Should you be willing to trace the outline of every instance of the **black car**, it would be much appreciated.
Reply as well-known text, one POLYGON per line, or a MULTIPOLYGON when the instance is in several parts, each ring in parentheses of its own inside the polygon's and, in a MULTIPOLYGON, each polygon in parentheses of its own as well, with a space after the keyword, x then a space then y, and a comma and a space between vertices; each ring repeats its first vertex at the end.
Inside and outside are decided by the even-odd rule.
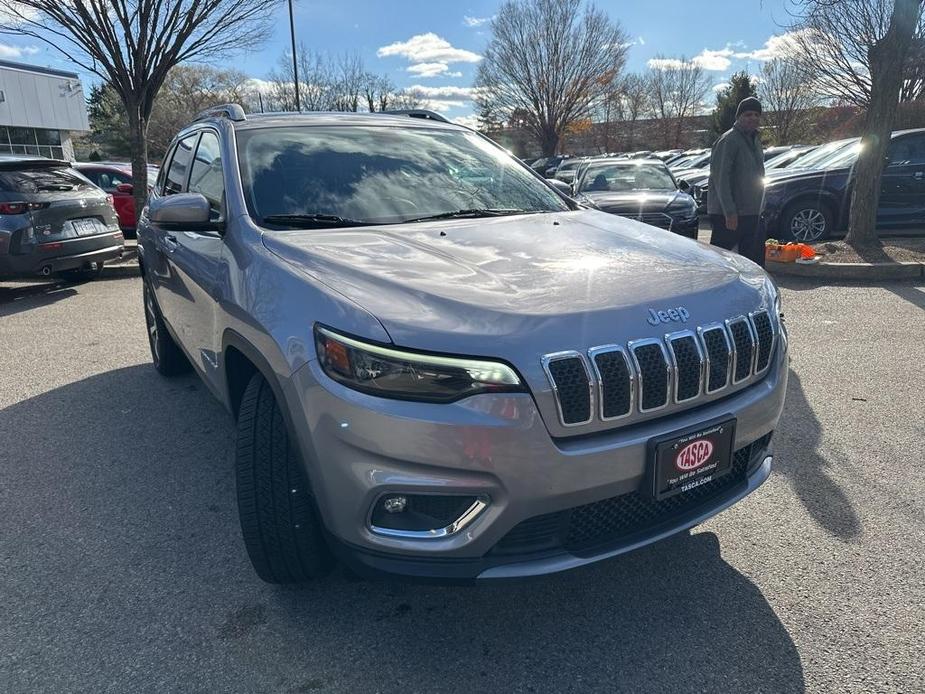
MULTIPOLYGON (((767 180, 765 190, 765 206, 761 216, 768 237, 807 242, 819 241, 833 232, 847 228, 851 194, 854 182, 854 168, 861 145, 857 143, 843 149, 840 155, 827 161, 824 169, 798 171, 767 180)), ((888 151, 888 161, 882 175, 877 224, 880 228, 925 226, 925 129, 894 131, 888 151)))
POLYGON ((62 274, 72 279, 89 278, 99 274, 105 261, 121 257, 124 241, 110 196, 94 185, 65 161, 42 158, 4 155, 0 157, 0 278, 62 274))
POLYGON ((592 162, 584 172, 575 187, 575 199, 579 202, 602 211, 638 220, 676 233, 689 238, 697 238, 698 218, 695 202, 691 196, 679 189, 679 185, 666 166, 659 160, 632 159, 628 160, 600 160, 592 162))

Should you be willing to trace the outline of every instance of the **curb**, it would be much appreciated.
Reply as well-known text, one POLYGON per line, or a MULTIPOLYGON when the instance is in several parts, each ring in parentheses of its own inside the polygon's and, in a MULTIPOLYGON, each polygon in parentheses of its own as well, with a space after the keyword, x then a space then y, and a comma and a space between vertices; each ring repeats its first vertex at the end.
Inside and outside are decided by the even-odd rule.
POLYGON ((917 262, 877 263, 818 263, 814 264, 784 263, 772 261, 766 261, 766 270, 774 274, 815 279, 836 280, 894 280, 915 279, 925 277, 925 265, 917 262))

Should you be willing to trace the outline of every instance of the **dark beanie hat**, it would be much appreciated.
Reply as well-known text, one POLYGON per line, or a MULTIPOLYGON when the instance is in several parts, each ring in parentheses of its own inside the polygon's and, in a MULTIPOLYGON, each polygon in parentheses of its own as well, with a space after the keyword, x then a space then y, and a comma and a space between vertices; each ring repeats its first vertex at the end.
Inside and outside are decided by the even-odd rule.
POLYGON ((762 111, 761 103, 756 97, 747 97, 740 102, 736 111, 736 118, 738 118, 743 112, 754 111, 760 114, 762 111))

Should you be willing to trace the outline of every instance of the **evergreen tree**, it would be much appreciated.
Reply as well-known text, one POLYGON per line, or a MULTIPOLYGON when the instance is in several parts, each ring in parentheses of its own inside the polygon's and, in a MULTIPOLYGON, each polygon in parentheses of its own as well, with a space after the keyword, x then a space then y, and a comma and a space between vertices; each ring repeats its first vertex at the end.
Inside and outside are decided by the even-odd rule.
POLYGON ((750 97, 757 97, 757 85, 747 73, 743 71, 733 74, 727 87, 717 93, 717 105, 713 115, 713 131, 714 139, 731 128, 735 121, 736 110, 741 100, 750 97))

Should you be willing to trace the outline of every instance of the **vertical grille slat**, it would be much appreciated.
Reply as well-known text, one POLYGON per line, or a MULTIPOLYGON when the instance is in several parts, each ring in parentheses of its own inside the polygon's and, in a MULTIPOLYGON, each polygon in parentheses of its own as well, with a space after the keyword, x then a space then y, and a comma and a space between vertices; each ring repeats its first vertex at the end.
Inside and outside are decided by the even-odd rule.
POLYGON ((749 322, 744 316, 726 322, 732 337, 735 353, 732 383, 738 383, 748 378, 751 374, 754 355, 754 340, 749 322))
POLYGON ((761 311, 751 315, 752 322, 757 342, 757 354, 756 359, 755 370, 758 374, 763 371, 768 367, 773 347, 774 335, 770 317, 766 311, 761 311))
POLYGON ((640 412, 644 412, 658 409, 667 405, 670 381, 669 374, 669 366, 662 342, 655 340, 645 340, 630 343, 630 348, 639 376, 639 406, 640 412))
POLYGON ((703 358, 693 333, 686 332, 668 336, 667 341, 673 357, 675 372, 675 401, 679 403, 693 399, 700 395, 703 369, 703 358))
POLYGON ((591 420, 592 407, 591 396, 591 382, 583 359, 576 353, 568 353, 563 356, 549 358, 546 364, 547 373, 554 388, 562 422, 566 426, 572 426, 587 423, 591 420))
POLYGON ((590 354, 600 383, 601 389, 600 401, 601 405, 601 419, 610 420, 626 416, 631 413, 634 390, 634 375, 627 358, 622 348, 615 346, 608 347, 591 350, 590 354))
POLYGON ((706 378, 706 393, 713 393, 725 388, 728 382, 731 352, 728 337, 722 325, 703 329, 701 335, 709 364, 709 368, 706 378))

